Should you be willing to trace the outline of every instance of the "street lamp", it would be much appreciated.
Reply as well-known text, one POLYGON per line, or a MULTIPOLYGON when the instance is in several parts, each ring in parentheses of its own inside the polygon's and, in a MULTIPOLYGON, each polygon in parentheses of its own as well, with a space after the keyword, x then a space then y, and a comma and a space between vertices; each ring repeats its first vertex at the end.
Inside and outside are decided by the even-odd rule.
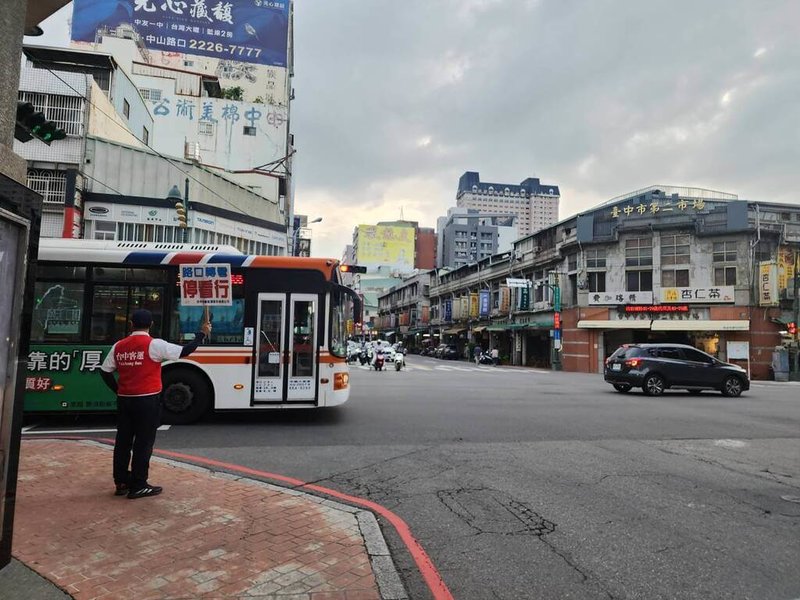
MULTIPOLYGON (((299 252, 298 244, 300 229, 302 228, 298 227, 294 231, 291 237, 291 256, 298 256, 299 252)), ((318 223, 322 221, 322 217, 319 217, 307 222, 307 225, 318 223)))
POLYGON ((177 185, 173 185, 168 194, 166 199, 174 205, 178 220, 179 228, 183 229, 182 240, 186 244, 188 235, 188 222, 189 200, 189 179, 185 178, 185 192, 183 198, 177 185))

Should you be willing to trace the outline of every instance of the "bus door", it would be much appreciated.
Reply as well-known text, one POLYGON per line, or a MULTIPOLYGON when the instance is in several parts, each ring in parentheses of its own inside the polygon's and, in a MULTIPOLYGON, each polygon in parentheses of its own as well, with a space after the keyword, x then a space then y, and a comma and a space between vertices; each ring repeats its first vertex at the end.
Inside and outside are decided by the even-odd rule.
POLYGON ((260 293, 258 297, 258 339, 255 346, 253 402, 298 402, 307 403, 316 401, 317 387, 318 336, 317 321, 318 296, 313 294, 260 293))

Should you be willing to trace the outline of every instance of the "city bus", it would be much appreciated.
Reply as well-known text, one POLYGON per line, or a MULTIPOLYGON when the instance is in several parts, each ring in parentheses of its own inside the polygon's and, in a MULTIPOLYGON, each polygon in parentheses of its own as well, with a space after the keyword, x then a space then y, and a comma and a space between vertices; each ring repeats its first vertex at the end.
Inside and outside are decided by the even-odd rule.
POLYGON ((348 333, 359 319, 360 303, 357 294, 340 283, 338 260, 328 259, 246 255, 231 246, 54 239, 42 239, 40 243, 25 388, 24 408, 26 415, 115 411, 116 399, 100 378, 99 369, 112 344, 130 333, 129 315, 138 308, 149 309, 154 317, 150 335, 183 345, 192 339, 206 317, 212 324, 212 334, 194 353, 178 361, 163 363, 163 422, 170 424, 193 423, 209 411, 331 407, 345 403, 349 395, 349 374, 346 359, 348 333), (230 265, 231 304, 210 307, 182 305, 179 265, 209 266, 230 265))

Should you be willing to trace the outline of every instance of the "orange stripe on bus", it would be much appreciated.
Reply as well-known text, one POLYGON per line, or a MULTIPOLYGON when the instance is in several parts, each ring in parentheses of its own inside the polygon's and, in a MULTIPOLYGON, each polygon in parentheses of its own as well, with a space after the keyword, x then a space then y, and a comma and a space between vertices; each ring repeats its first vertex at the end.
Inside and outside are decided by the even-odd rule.
POLYGON ((249 266, 254 267, 280 268, 285 269, 299 269, 318 270, 324 275, 327 280, 331 279, 333 272, 339 261, 334 259, 295 257, 277 256, 255 256, 249 266))
POLYGON ((251 356, 209 355, 194 355, 190 358, 195 362, 206 364, 251 364, 251 356))

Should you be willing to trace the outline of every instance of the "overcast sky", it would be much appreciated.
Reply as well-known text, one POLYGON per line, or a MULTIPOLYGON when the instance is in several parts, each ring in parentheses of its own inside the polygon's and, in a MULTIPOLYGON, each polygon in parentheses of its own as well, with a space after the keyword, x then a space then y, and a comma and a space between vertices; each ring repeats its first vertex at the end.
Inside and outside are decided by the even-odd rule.
MULTIPOLYGON (((479 171, 483 181, 514 184, 532 176, 561 187, 561 219, 620 194, 654 184, 704 187, 738 194, 740 198, 797 203, 800 199, 800 2, 689 1, 445 0, 295 0, 295 90, 291 126, 298 150, 294 166, 296 211, 324 219, 314 228, 313 254, 340 257, 355 225, 405 217, 428 227, 454 203, 458 178, 465 170, 479 171)), ((43 24, 46 36, 30 42, 66 45, 69 6, 43 24)))

